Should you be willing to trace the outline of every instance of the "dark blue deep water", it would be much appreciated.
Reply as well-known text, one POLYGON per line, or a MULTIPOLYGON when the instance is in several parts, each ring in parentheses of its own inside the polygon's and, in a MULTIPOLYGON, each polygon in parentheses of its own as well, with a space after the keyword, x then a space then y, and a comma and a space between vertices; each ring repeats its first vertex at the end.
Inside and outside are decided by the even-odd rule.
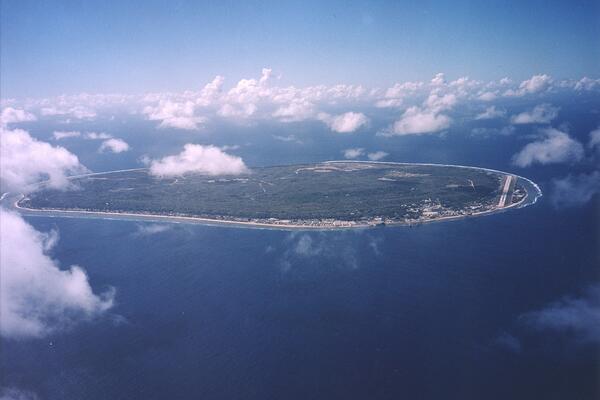
MULTIPOLYGON (((360 231, 298 232, 177 224, 153 235, 141 235, 142 223, 126 221, 30 217, 26 219, 39 230, 59 229, 61 239, 51 254, 64 268, 74 264, 83 266, 96 293, 113 286, 116 290, 116 305, 104 316, 42 339, 2 340, 0 374, 3 386, 29 389, 44 399, 508 399, 595 399, 600 392, 598 344, 578 340, 575 333, 538 329, 525 321, 527 313, 543 309, 567 296, 577 297, 599 282, 599 206, 597 198, 581 206, 559 209, 552 205, 550 180, 571 173, 571 167, 536 167, 524 170, 510 166, 510 156, 529 141, 519 131, 510 137, 479 138, 450 134, 402 139, 335 137, 327 145, 312 144, 307 136, 301 150, 286 143, 265 144, 263 153, 255 153, 259 139, 239 151, 251 166, 339 158, 340 149, 357 145, 389 151, 391 161, 447 162, 497 168, 529 177, 540 183, 546 195, 533 206, 486 217, 414 227, 387 227, 360 231)), ((137 129, 132 130, 133 155, 104 165, 93 149, 80 158, 92 169, 101 170, 135 166, 134 158, 153 149, 135 150, 137 129)), ((596 121, 581 122, 574 110, 570 117, 572 135, 587 135, 596 121)), ((194 138, 184 137, 181 142, 216 142, 209 134, 194 138)), ((282 134, 299 133, 290 125, 282 134)), ((236 143, 237 136, 218 144, 236 143)))

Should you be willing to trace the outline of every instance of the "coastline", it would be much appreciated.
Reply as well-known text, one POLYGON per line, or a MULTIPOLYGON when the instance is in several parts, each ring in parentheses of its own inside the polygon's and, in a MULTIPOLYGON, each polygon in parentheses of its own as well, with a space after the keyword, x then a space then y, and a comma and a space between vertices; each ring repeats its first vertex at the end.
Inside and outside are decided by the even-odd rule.
MULTIPOLYGON (((411 227, 430 223, 454 221, 462 219, 483 216, 503 212, 507 210, 535 204, 538 197, 542 197, 542 191, 536 183, 524 177, 488 168, 457 165, 426 163, 411 163, 343 160, 324 161, 323 164, 344 163, 370 163, 374 164, 436 166, 476 169, 503 175, 511 175, 530 184, 536 191, 535 195, 526 190, 526 195, 519 201, 506 206, 467 214, 444 216, 436 218, 413 220, 407 221, 377 222, 373 221, 356 223, 350 223, 350 221, 338 221, 340 224, 322 225, 315 225, 296 223, 283 223, 219 219, 194 216, 155 214, 131 212, 78 210, 72 209, 37 209, 22 206, 18 203, 26 197, 21 193, 18 198, 11 204, 14 209, 23 211, 31 216, 40 216, 69 217, 114 219, 148 221, 174 223, 193 223, 214 226, 226 226, 261 229, 298 230, 336 230, 373 228, 382 226, 393 227, 407 226, 411 227), (533 197, 532 203, 524 203, 533 197)), ((91 173, 68 177, 69 179, 128 171, 143 170, 147 168, 135 168, 131 169, 91 173)), ((6 197, 9 193, 2 194, 2 199, 6 197)))

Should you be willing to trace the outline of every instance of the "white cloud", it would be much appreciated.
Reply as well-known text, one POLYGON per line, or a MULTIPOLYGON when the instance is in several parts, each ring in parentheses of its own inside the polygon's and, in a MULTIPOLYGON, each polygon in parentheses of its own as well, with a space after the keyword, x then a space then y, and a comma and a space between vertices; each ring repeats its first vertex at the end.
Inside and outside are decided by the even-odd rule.
POLYGON ((26 122, 33 121, 37 120, 36 116, 26 111, 21 109, 16 109, 11 107, 7 107, 2 110, 0 117, 0 126, 5 126, 12 123, 26 122))
POLYGON ((571 297, 566 297, 549 305, 543 309, 525 314, 520 317, 521 321, 525 322, 527 325, 540 331, 549 331, 557 333, 566 333, 573 336, 578 341, 583 344, 596 344, 600 343, 600 286, 596 285, 589 288, 582 296, 577 298, 571 297))
POLYGON ((196 104, 200 106, 208 106, 215 102, 221 94, 224 81, 224 77, 219 75, 218 75, 209 83, 205 85, 200 94, 200 98, 196 99, 196 104))
POLYGON ((41 114, 44 116, 69 116, 78 119, 94 119, 97 115, 96 111, 88 107, 78 105, 73 107, 68 106, 64 107, 65 106, 55 106, 43 107, 41 110, 41 114))
POLYGON ((284 122, 292 122, 305 120, 313 117, 315 113, 314 105, 310 102, 299 100, 295 100, 285 105, 280 107, 273 113, 273 117, 277 118, 284 122))
POLYGON ((340 133, 351 133, 368 124, 369 120, 363 113, 347 112, 343 114, 333 116, 326 113, 319 114, 319 119, 325 123, 332 131, 340 133))
POLYGON ((529 79, 522 82, 517 90, 510 89, 505 92, 504 96, 523 96, 528 94, 532 94, 539 93, 545 91, 550 88, 552 82, 552 78, 545 74, 540 75, 534 75, 529 79))
POLYGON ((302 144, 303 142, 296 137, 295 135, 291 134, 286 136, 276 135, 271 136, 278 141, 289 142, 294 142, 298 144, 302 144))
POLYGON ((497 109, 496 108, 495 106, 489 106, 491 107, 487 107, 485 111, 479 114, 474 118, 477 120, 482 120, 493 119, 502 117, 506 115, 506 111, 497 109))
POLYGON ((0 243, 0 265, 2 276, 0 283, 0 332, 4 337, 15 338, 40 337, 59 330, 68 329, 81 320, 87 320, 109 309, 113 303, 114 290, 110 290, 99 296, 94 294, 84 270, 78 266, 72 266, 66 270, 60 269, 58 264, 47 254, 51 249, 56 236, 38 232, 19 215, 0 208, 0 232, 2 239, 0 243))
POLYGON ((54 131, 53 134, 53 138, 56 140, 61 140, 66 138, 79 137, 82 135, 79 131, 54 131))
POLYGON ((145 236, 154 235, 160 233, 165 232, 171 229, 173 225, 148 223, 149 224, 141 224, 137 226, 137 231, 135 232, 135 236, 145 236))
POLYGON ((536 106, 530 111, 526 111, 511 117, 511 122, 514 124, 548 124, 558 116, 559 107, 555 107, 550 104, 541 104, 536 106))
POLYGON ((593 79, 586 77, 584 77, 581 79, 575 84, 574 89, 578 91, 589 90, 587 91, 592 90, 598 88, 600 88, 600 79, 593 79))
POLYGON ((362 148, 351 148, 343 150, 344 158, 349 159, 354 159, 359 157, 363 155, 364 153, 364 149, 362 148))
POLYGON ((446 82, 444 73, 437 73, 432 79, 430 83, 433 86, 440 86, 445 84, 446 82))
POLYGON ((368 153, 367 157, 372 161, 378 161, 388 156, 389 155, 387 152, 381 151, 378 151, 374 152, 368 153))
POLYGON ((160 100, 158 105, 154 107, 148 106, 144 108, 143 113, 147 115, 149 120, 156 120, 161 121, 158 128, 166 128, 170 127, 187 130, 194 130, 198 129, 198 125, 206 122, 206 117, 195 116, 195 103, 191 101, 180 102, 176 102, 169 100, 160 100))
POLYGON ((0 183, 3 190, 27 192, 33 189, 33 184, 47 178, 49 179, 48 185, 53 188, 64 189, 69 187, 68 174, 84 173, 86 169, 80 163, 77 156, 60 146, 54 146, 31 137, 27 131, 19 130, 0 130, 1 139, 0 150, 0 183))
POLYGON ((598 128, 590 132, 589 148, 595 149, 600 150, 600 128, 598 128))
POLYGON ((600 193, 600 171, 594 171, 588 174, 570 175, 564 178, 553 180, 553 190, 551 198, 556 207, 568 207, 579 206, 590 201, 594 195, 600 193))
POLYGON ((431 93, 424 103, 424 106, 428 109, 434 112, 438 112, 451 109, 457 102, 457 97, 453 94, 446 94, 441 96, 436 93, 431 93))
POLYGON ((183 151, 179 154, 165 157, 159 160, 152 160, 150 164, 150 170, 151 174, 161 177, 182 175, 188 173, 195 173, 211 175, 236 175, 250 172, 241 158, 227 154, 217 147, 213 146, 206 146, 194 144, 186 144, 183 151))
POLYGON ((128 143, 121 139, 116 138, 113 138, 103 141, 98 151, 100 152, 109 151, 113 153, 119 153, 128 151, 130 147, 128 143))
POLYGON ((483 101, 492 101, 496 99, 497 97, 496 93, 488 91, 481 93, 477 98, 483 101))
POLYGON ((378 100, 375 104, 376 107, 381 108, 391 108, 400 107, 403 103, 403 99, 399 98, 392 98, 390 99, 384 99, 378 100))
POLYGON ((400 120, 394 122, 391 134, 400 135, 421 134, 437 132, 448 128, 451 123, 451 118, 443 114, 440 114, 434 111, 413 106, 407 109, 402 116, 400 120))
POLYGON ((536 163, 543 164, 573 162, 581 160, 584 154, 583 146, 580 143, 573 139, 566 133, 553 128, 549 128, 542 131, 544 135, 540 140, 527 144, 522 150, 513 157, 513 163, 520 167, 526 167, 536 163))
POLYGON ((39 396, 34 392, 27 390, 20 389, 15 387, 0 388, 0 400, 39 400, 39 396))
POLYGON ((87 132, 84 137, 85 139, 94 140, 103 140, 112 138, 112 136, 106 133, 102 132, 98 133, 99 132, 87 132))

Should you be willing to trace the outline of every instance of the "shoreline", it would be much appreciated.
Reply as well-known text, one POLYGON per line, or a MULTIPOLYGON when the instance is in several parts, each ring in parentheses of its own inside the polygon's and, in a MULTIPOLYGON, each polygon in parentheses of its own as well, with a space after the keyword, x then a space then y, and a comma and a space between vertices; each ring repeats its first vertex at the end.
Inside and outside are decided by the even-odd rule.
MULTIPOLYGON (((423 166, 437 166, 475 169, 510 176, 514 176, 518 179, 522 179, 531 185, 536 191, 535 195, 526 190, 526 195, 518 202, 504 207, 490 209, 469 214, 444 216, 430 219, 423 219, 408 221, 347 223, 351 221, 340 221, 340 225, 314 225, 294 223, 277 223, 207 218, 198 216, 190 216, 111 211, 97 211, 66 209, 36 209, 18 205, 27 196, 23 194, 11 204, 14 209, 24 211, 32 216, 44 216, 43 214, 56 214, 49 217, 78 217, 82 218, 93 217, 108 219, 114 219, 148 221, 174 223, 193 223, 214 226, 225 226, 262 229, 297 230, 334 230, 361 229, 381 227, 395 227, 406 226, 410 227, 425 224, 441 222, 446 222, 498 213, 511 209, 525 207, 536 203, 537 199, 542 196, 542 192, 538 185, 532 181, 521 176, 487 168, 457 165, 426 163, 410 163, 373 161, 341 160, 325 161, 321 164, 349 163, 401 165, 408 166, 412 165, 423 166), (523 203, 532 198, 532 202, 528 204, 523 203)), ((134 168, 130 169, 91 173, 68 177, 69 179, 127 171, 144 170, 148 168, 134 168)), ((2 198, 6 197, 10 193, 4 193, 2 198)))
POLYGON ((409 222, 373 223, 358 223, 349 225, 331 226, 318 226, 299 224, 284 224, 261 222, 240 221, 189 216, 175 216, 160 214, 154 214, 127 212, 117 212, 57 209, 35 209, 22 206, 18 204, 25 196, 23 196, 14 202, 13 207, 18 210, 42 214, 46 213, 50 214, 54 213, 59 215, 49 215, 49 217, 78 217, 93 216, 103 219, 109 219, 134 220, 173 223, 194 223, 212 226, 236 226, 246 228, 290 230, 333 230, 364 229, 382 227, 412 227, 432 223, 456 221, 462 219, 472 218, 499 213, 514 208, 520 208, 528 197, 528 195, 521 200, 506 207, 491 209, 470 214, 447 216, 430 219, 417 220, 409 222))

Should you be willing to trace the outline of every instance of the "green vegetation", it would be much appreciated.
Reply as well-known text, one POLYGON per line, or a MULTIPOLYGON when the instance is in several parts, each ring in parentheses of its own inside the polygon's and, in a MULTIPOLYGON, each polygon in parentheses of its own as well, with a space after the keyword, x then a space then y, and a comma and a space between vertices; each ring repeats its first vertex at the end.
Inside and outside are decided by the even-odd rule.
POLYGON ((20 206, 38 209, 83 210, 106 212, 125 212, 188 216, 258 222, 287 221, 315 224, 325 220, 352 221, 357 223, 402 222, 470 214, 494 209, 497 205, 502 183, 506 175, 479 169, 445 166, 335 162, 318 164, 256 168, 248 175, 216 177, 194 174, 171 178, 157 178, 142 170, 98 174, 72 179, 78 190, 64 191, 43 189, 22 200, 20 206))

